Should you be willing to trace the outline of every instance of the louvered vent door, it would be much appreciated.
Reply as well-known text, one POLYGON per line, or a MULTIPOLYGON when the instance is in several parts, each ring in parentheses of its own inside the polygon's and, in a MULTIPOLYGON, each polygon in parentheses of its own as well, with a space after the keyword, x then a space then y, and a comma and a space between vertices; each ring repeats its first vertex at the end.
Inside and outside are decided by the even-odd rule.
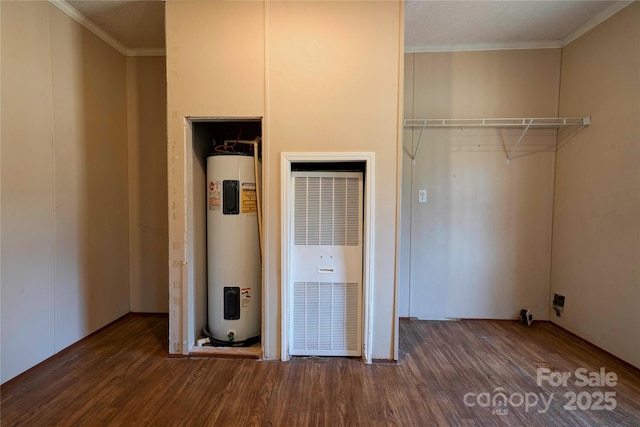
POLYGON ((342 356, 360 356, 362 347, 362 233, 363 211, 363 174, 358 172, 292 172, 292 233, 293 239, 290 243, 290 290, 290 355, 342 356))

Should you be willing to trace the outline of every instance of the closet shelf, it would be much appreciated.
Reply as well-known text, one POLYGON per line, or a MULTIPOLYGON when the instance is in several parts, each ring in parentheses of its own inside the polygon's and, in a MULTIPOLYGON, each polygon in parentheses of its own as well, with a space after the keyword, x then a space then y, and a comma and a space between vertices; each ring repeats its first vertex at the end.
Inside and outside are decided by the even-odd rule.
POLYGON ((404 119, 404 127, 445 128, 463 128, 467 127, 474 128, 555 128, 567 126, 585 126, 590 124, 590 116, 581 118, 490 118, 468 119, 404 119))
POLYGON ((404 119, 403 123, 404 127, 413 128, 421 128, 420 134, 414 153, 408 153, 411 159, 415 162, 415 158, 421 141, 424 129, 435 128, 499 128, 524 129, 515 145, 507 155, 507 164, 511 161, 512 155, 521 143, 528 130, 533 128, 540 129, 544 128, 549 129, 558 129, 562 127, 577 127, 578 131, 586 126, 591 125, 591 120, 590 116, 578 118, 491 118, 467 119, 404 119))

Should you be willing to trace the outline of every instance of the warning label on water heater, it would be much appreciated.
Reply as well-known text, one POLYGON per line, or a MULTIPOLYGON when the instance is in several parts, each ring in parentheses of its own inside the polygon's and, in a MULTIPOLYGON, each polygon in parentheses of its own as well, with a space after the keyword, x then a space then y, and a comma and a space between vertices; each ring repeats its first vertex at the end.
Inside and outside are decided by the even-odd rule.
POLYGON ((248 308, 251 302, 251 288, 241 288, 241 308, 248 308))
POLYGON ((208 200, 209 210, 221 210, 221 181, 210 181, 208 191, 208 200))
POLYGON ((243 182, 241 186, 241 213, 246 214, 257 213, 257 201, 255 183, 249 183, 243 182))

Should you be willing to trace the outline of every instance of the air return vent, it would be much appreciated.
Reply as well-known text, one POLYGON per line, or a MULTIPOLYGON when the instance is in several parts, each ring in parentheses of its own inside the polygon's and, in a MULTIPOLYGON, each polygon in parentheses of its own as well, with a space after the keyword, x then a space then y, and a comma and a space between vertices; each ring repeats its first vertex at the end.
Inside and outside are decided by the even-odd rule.
POLYGON ((356 283, 300 282, 293 282, 293 297, 292 346, 290 350, 290 354, 314 354, 321 352, 326 355, 337 354, 341 355, 360 354, 358 334, 359 322, 358 323, 359 289, 360 285, 356 283))
POLYGON ((295 198, 294 205, 295 215, 293 223, 294 227, 294 245, 313 246, 317 245, 330 246, 360 246, 360 237, 361 205, 360 179, 352 177, 316 177, 298 176, 294 178, 295 198))
POLYGON ((293 171, 292 176, 292 205, 291 217, 293 240, 290 244, 290 295, 289 322, 290 328, 289 355, 346 356, 360 356, 362 352, 362 274, 363 172, 329 171, 293 171))

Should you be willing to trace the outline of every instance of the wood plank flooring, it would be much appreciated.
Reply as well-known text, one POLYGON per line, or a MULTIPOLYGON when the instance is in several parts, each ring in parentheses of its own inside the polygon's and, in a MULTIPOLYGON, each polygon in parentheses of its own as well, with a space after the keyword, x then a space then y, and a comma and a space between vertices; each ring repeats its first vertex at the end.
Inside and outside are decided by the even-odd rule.
POLYGON ((253 425, 276 426, 448 426, 499 426, 503 425, 554 426, 640 426, 640 372, 550 323, 536 322, 529 328, 510 321, 469 321, 451 322, 401 321, 401 359, 399 364, 367 364, 347 358, 299 358, 286 363, 249 360, 168 358, 166 353, 168 321, 165 315, 129 315, 1 387, 1 426, 118 426, 125 425, 236 426, 253 425), (616 393, 614 410, 567 410, 562 407, 570 402, 565 393, 582 393, 582 406, 604 391, 616 393), (577 387, 574 373, 579 367, 596 372, 602 367, 617 374, 618 381, 615 387, 577 387), (556 372, 572 372, 567 386, 536 385, 536 369, 540 367, 556 372), (541 404, 527 409, 518 396, 529 399, 541 393, 547 399, 553 394, 548 410, 541 404), (513 403, 501 406, 484 406, 486 394, 492 399, 499 391, 500 387, 513 403))

